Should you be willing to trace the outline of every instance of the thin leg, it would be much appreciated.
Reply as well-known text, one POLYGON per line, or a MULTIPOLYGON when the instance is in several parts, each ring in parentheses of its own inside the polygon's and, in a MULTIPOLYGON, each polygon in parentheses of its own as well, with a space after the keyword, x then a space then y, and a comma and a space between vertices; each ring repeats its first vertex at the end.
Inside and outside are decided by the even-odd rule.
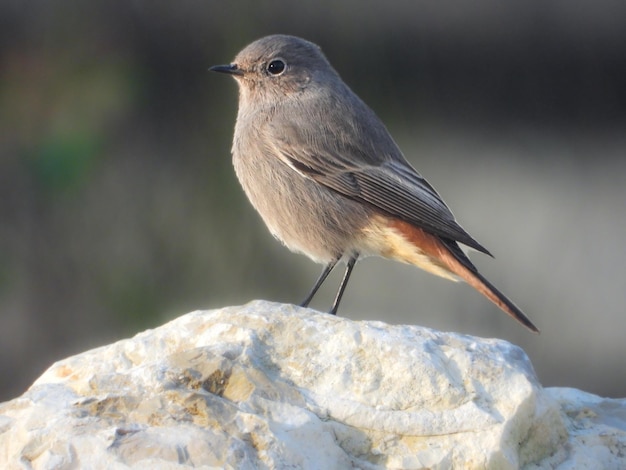
POLYGON ((346 287, 352 271, 358 258, 358 254, 356 253, 352 255, 347 264, 346 270, 345 272, 335 299, 332 307, 329 313, 335 315, 336 315, 340 302, 346 287))
POLYGON ((302 307, 307 307, 314 296, 320 287, 338 262, 340 258, 333 260, 326 265, 321 273, 312 289, 304 301, 299 305, 302 307))

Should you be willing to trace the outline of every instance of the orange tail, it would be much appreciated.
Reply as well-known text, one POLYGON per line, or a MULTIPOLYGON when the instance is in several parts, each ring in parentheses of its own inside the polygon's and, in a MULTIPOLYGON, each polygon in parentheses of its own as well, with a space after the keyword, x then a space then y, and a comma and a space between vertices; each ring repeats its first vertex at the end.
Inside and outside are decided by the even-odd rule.
POLYGON ((404 238, 417 248, 422 254, 429 258, 430 262, 438 268, 442 268, 462 279, 495 304, 503 311, 533 332, 539 333, 538 329, 524 313, 512 302, 477 271, 477 269, 454 241, 446 241, 406 222, 396 219, 391 219, 391 226, 402 234, 404 238))

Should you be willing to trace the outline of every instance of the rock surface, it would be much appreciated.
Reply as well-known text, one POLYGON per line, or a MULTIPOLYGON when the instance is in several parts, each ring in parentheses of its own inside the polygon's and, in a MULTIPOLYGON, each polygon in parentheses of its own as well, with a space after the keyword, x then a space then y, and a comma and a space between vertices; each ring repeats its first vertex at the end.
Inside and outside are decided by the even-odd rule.
POLYGON ((356 322, 296 307, 257 301, 244 306, 194 312, 137 336, 60 361, 43 374, 23 396, 0 405, 0 467, 7 468, 60 469, 79 468, 108 469, 139 468, 162 469, 205 468, 255 469, 259 468, 366 469, 386 468, 435 469, 462 468, 527 469, 626 468, 626 400, 604 399, 572 389, 542 389, 524 352, 507 342, 439 332, 415 326, 391 326, 378 322, 356 322))

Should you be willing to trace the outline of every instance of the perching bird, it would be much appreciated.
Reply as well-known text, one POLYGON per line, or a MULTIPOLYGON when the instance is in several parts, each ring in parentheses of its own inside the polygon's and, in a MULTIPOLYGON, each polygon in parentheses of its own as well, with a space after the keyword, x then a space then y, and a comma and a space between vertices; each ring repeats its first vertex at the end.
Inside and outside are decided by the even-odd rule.
POLYGON ((342 80, 317 45, 299 38, 285 35, 273 35, 257 40, 242 50, 230 65, 213 66, 210 70, 229 74, 236 79, 239 90, 239 105, 232 150, 235 170, 245 192, 273 235, 293 251, 302 253, 326 266, 302 306, 307 306, 328 275, 339 261, 346 261, 347 267, 330 313, 335 314, 355 263, 359 258, 375 255, 415 265, 436 275, 453 280, 464 280, 508 314, 534 332, 539 331, 522 311, 480 274, 460 247, 459 243, 484 253, 491 254, 461 227, 437 192, 407 161, 379 118, 342 80))

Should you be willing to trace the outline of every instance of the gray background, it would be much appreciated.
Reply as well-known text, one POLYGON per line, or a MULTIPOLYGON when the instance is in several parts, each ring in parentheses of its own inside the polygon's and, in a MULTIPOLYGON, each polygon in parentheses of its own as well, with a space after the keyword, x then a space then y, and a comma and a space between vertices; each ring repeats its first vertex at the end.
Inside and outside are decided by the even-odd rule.
MULTIPOLYGON (((440 192, 464 227, 495 254, 496 260, 477 254, 472 257, 485 275, 520 305, 543 331, 539 336, 528 333, 469 287, 438 279, 411 267, 371 258, 358 264, 339 313, 350 318, 414 324, 512 341, 527 350, 544 385, 572 386, 607 396, 626 397, 626 352, 624 310, 626 295, 626 176, 626 3, 614 1, 438 2, 304 1, 300 2, 142 1, 4 1, 0 5, 0 401, 20 394, 54 360, 137 333, 190 310, 244 303, 255 298, 298 303, 309 290, 321 267, 287 251, 271 238, 241 192, 231 167, 229 150, 236 110, 236 87, 232 80, 206 71, 210 65, 228 63, 243 46, 263 35, 280 32, 299 35, 320 44, 339 73, 383 119, 410 161, 440 192)), ((335 272, 312 306, 328 310, 340 277, 335 272)))

